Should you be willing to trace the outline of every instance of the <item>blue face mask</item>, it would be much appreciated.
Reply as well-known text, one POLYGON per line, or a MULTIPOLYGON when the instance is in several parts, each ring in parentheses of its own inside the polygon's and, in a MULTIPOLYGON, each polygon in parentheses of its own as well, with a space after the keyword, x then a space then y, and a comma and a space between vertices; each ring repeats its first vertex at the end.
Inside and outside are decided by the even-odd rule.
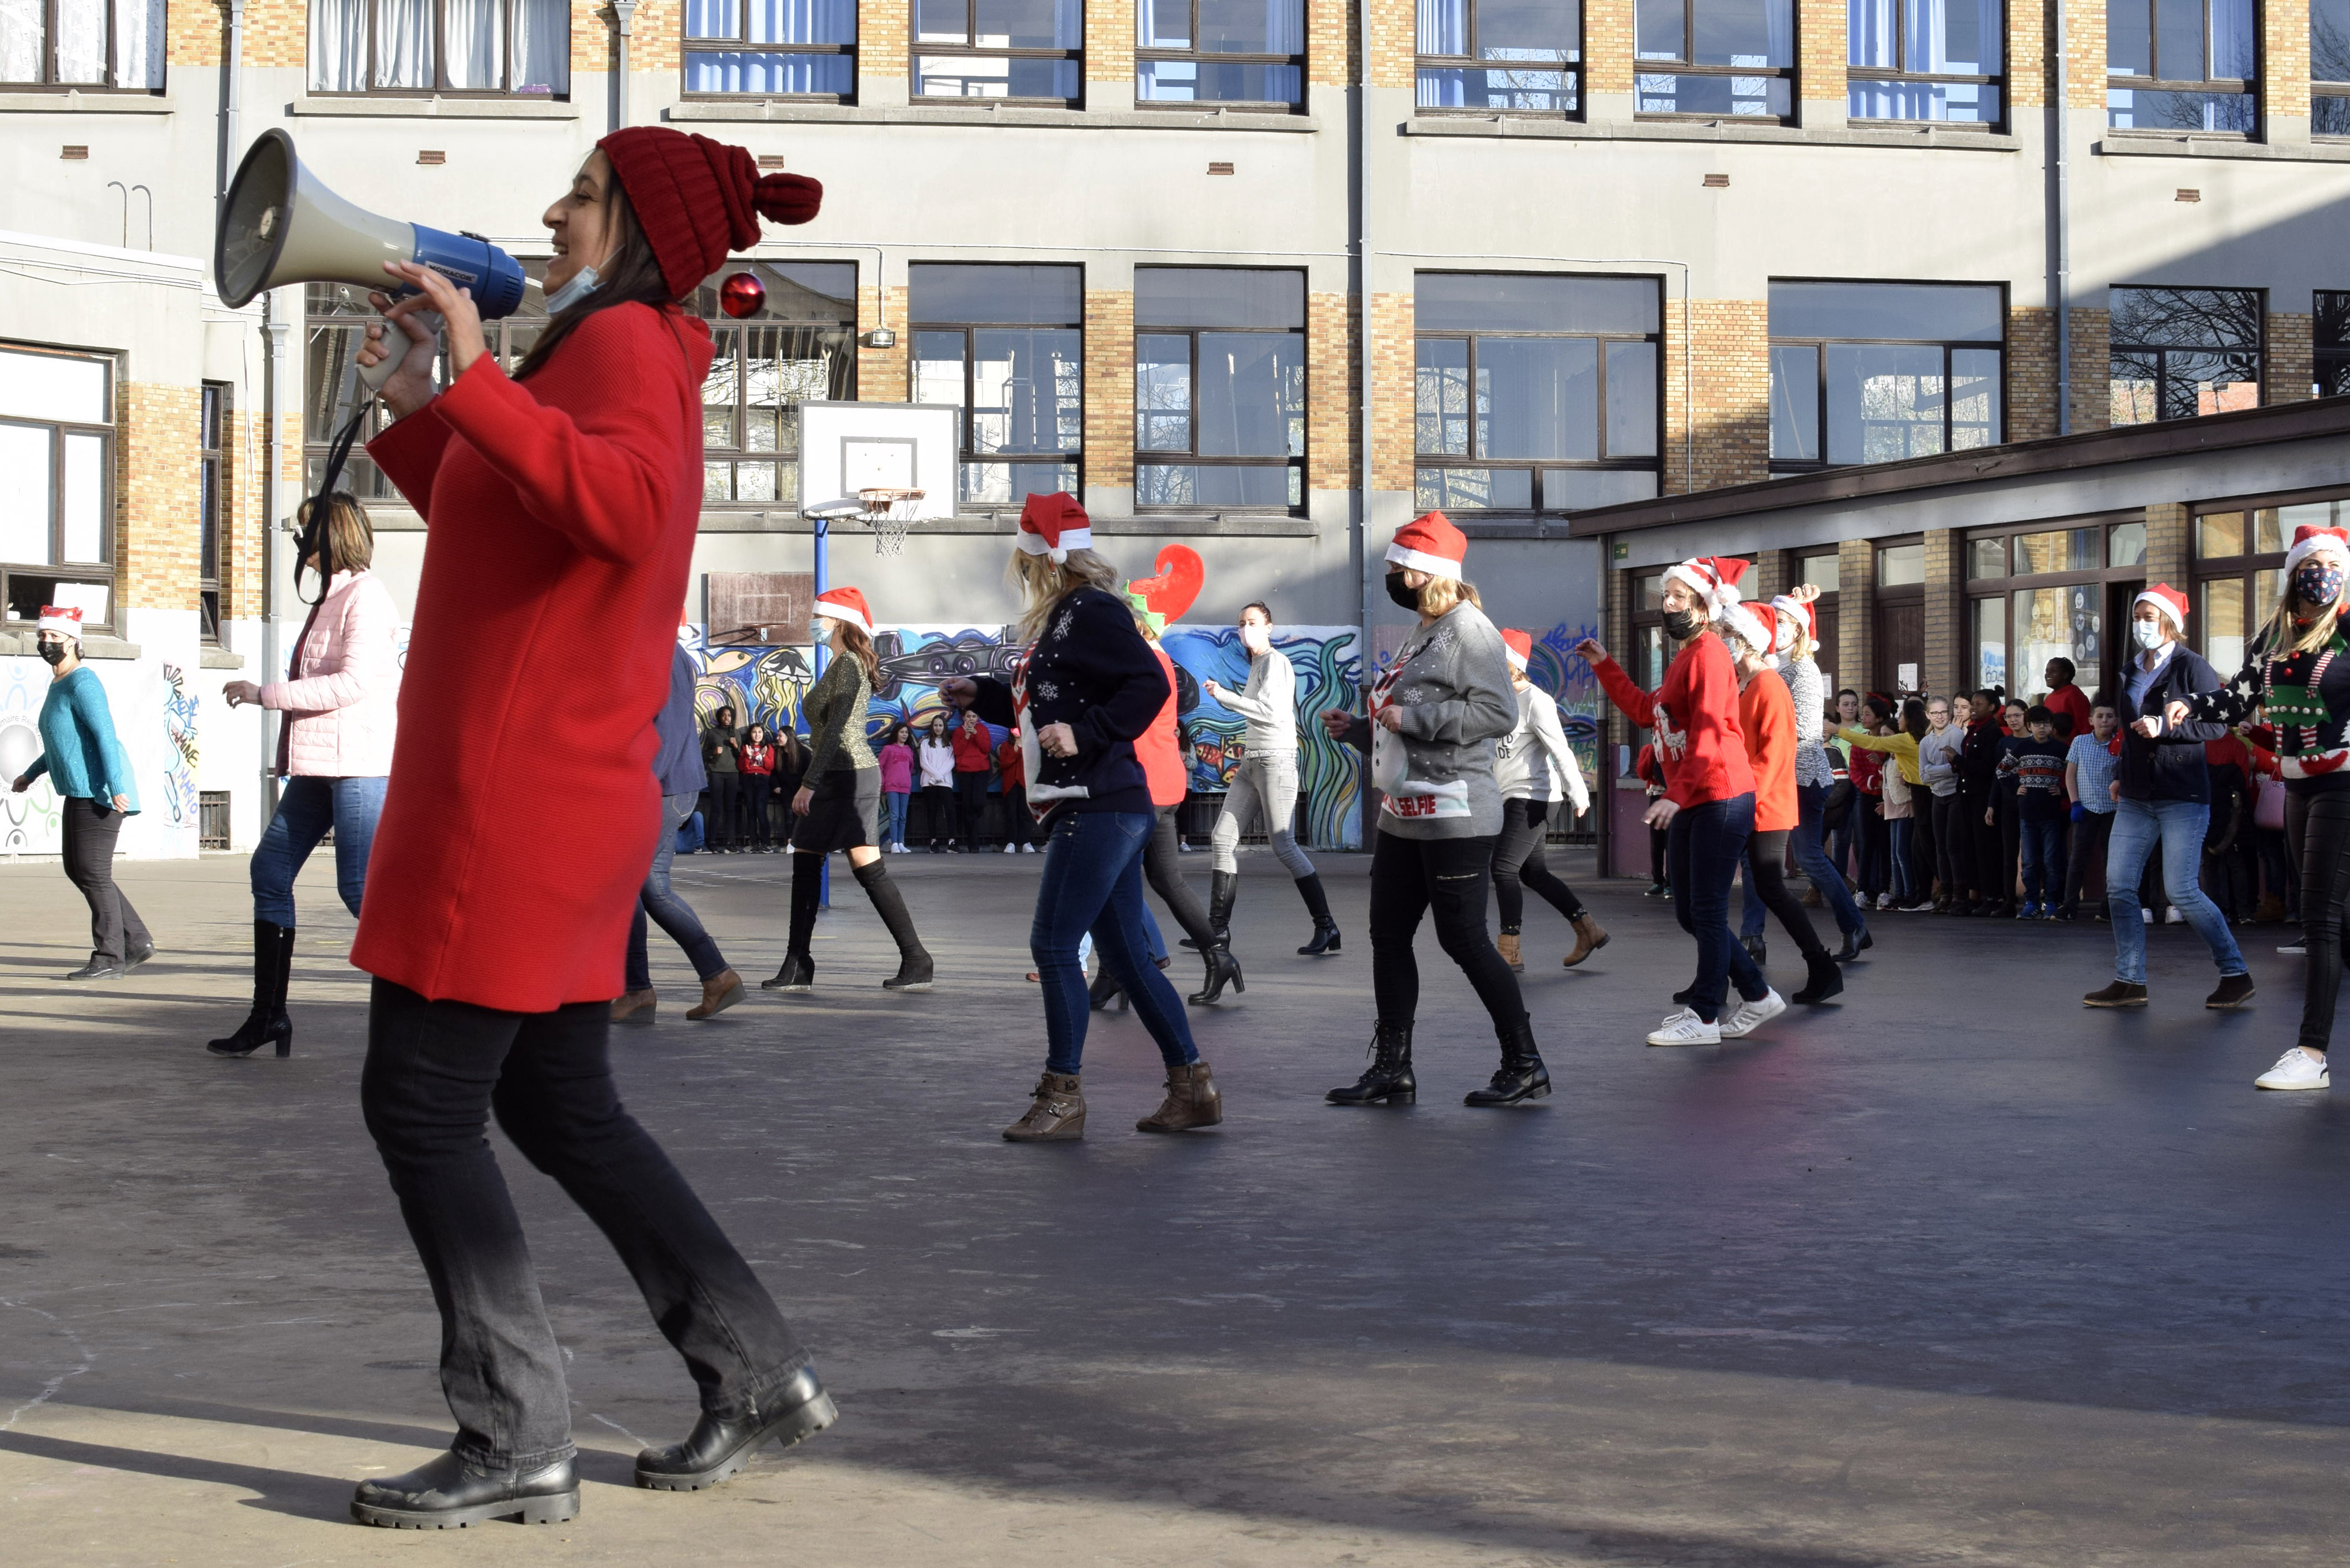
POLYGON ((554 293, 546 296, 546 306, 550 317, 558 314, 584 298, 599 286, 600 278, 593 265, 584 266, 569 280, 554 293))

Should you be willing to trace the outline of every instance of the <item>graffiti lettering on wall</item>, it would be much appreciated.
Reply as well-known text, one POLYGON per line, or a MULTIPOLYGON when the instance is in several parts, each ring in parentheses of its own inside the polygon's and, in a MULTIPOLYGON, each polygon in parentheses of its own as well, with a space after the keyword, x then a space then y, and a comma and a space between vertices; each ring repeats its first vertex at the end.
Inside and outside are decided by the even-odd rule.
MULTIPOLYGON (((1598 753, 1607 701, 1588 664, 1570 651, 1580 639, 1600 636, 1597 628, 1590 623, 1559 622, 1544 629, 1527 628, 1533 640, 1528 670, 1530 682, 1548 693, 1556 704, 1561 723, 1587 784, 1597 779, 1598 753)), ((1383 624, 1372 629, 1375 666, 1384 672, 1411 628, 1383 624)))
POLYGON ((199 812, 194 777, 198 758, 198 701, 187 692, 182 669, 167 662, 161 669, 166 690, 163 709, 169 753, 164 773, 165 812, 171 825, 183 827, 195 824, 199 812))
MULTIPOLYGON (((34 659, 0 659, 0 781, 12 780, 23 774, 44 751, 36 721, 49 683, 49 670, 34 659)), ((44 783, 23 794, 9 793, 0 782, 0 854, 55 853, 61 843, 62 800, 44 783)))

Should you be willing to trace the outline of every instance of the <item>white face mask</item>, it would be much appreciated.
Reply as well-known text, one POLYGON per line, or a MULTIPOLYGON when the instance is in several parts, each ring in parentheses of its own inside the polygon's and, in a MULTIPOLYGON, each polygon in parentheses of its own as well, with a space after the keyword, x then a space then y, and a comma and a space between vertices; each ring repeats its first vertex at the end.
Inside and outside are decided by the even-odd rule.
POLYGON ((1271 642, 1269 628, 1258 623, 1245 623, 1239 628, 1241 640, 1252 654, 1262 654, 1269 650, 1271 642))
POLYGON ((2165 642, 2164 628, 2158 620, 2133 620, 2132 625, 2133 634, 2138 648, 2147 651, 2157 651, 2165 642))
POLYGON ((594 265, 584 266, 556 292, 546 296, 546 308, 551 317, 584 298, 599 286, 600 278, 594 265))
POLYGON ((1781 653, 1791 652, 1795 643, 1797 632, 1793 623, 1782 618, 1779 623, 1775 639, 1774 651, 1781 653))

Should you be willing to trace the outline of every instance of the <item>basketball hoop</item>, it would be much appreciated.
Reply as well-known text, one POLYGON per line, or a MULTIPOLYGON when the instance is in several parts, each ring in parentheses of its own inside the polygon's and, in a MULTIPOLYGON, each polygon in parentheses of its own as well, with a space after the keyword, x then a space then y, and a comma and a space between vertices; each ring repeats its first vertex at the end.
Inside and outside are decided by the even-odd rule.
POLYGON ((861 489, 858 493, 861 510, 855 514, 868 525, 875 537, 877 556, 900 557, 920 503, 926 493, 922 489, 877 488, 861 489))

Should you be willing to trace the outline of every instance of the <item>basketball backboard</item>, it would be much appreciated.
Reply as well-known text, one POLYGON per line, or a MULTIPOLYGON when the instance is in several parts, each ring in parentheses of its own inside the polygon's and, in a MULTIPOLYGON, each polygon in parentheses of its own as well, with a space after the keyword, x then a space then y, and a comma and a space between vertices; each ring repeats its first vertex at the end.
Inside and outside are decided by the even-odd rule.
POLYGON ((916 520, 952 517, 958 489, 960 409, 952 405, 825 400, 799 404, 800 510, 804 514, 856 505, 862 492, 878 490, 922 491, 910 516, 916 520))

